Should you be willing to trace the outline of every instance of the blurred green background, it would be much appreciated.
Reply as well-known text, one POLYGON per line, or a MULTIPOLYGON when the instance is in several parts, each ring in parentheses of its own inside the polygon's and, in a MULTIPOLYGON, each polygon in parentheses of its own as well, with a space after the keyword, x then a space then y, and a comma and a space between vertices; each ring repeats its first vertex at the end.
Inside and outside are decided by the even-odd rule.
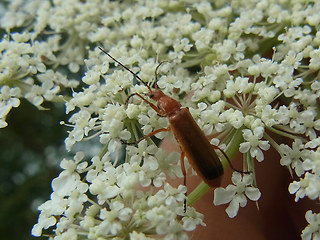
MULTIPOLYGON (((68 156, 64 146, 64 140, 67 135, 68 128, 64 126, 60 125, 60 121, 66 121, 65 108, 64 103, 55 104, 49 103, 45 103, 41 106, 48 110, 41 111, 25 100, 21 99, 20 107, 12 109, 7 117, 8 127, 0 129, 0 206, 0 239, 7 240, 34 239, 42 240, 48 237, 35 237, 31 236, 31 230, 34 224, 36 224, 39 215, 38 206, 50 198, 50 194, 52 193, 51 184, 52 179, 59 175, 61 171, 59 164, 63 158, 68 156)), ((2 17, 6 7, 12 1, 8 0, 0 0, 0 18, 2 17)), ((0 28, 0 36, 3 38, 7 32, 0 28)), ((72 76, 76 79, 81 79, 82 72, 77 73, 79 74, 72 76)), ((71 95, 70 91, 67 95, 71 95)))
POLYGON ((47 239, 31 237, 31 230, 33 225, 37 222, 38 214, 37 207, 43 202, 49 199, 52 192, 50 182, 60 173, 59 163, 65 153, 63 140, 66 136, 66 128, 58 123, 65 117, 65 109, 63 104, 46 106, 50 109, 45 111, 40 111, 27 101, 22 101, 19 107, 11 111, 7 119, 9 125, 5 128, 0 130, 0 146, 1 144, 0 159, 1 164, 0 173, 0 239, 47 239))

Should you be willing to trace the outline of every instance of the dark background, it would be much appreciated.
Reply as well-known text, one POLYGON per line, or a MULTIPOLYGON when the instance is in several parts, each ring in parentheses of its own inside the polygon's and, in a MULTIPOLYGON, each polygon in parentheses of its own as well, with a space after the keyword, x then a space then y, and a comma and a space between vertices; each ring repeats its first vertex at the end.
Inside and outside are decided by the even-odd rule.
POLYGON ((15 239, 47 239, 31 237, 31 230, 34 224, 37 223, 39 212, 37 208, 40 204, 49 199, 52 191, 50 183, 60 172, 59 163, 61 161, 64 149, 64 139, 66 136, 66 127, 60 125, 59 123, 65 115, 65 109, 63 104, 55 105, 51 104, 46 106, 49 110, 41 111, 26 101, 22 100, 20 106, 12 110, 8 116, 7 121, 9 125, 6 128, 0 129, 0 162, 1 166, 0 171, 0 239, 12 240, 15 239))

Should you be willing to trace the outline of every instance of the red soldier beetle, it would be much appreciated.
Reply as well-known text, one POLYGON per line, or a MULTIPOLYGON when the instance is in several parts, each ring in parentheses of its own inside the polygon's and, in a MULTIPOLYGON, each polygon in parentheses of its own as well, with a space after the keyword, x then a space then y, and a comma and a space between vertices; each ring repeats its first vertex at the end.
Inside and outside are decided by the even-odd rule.
POLYGON ((126 144, 136 144, 146 138, 151 137, 160 132, 168 131, 172 131, 181 149, 181 155, 180 159, 181 163, 181 167, 184 177, 184 185, 186 185, 186 171, 184 165, 184 157, 186 156, 193 168, 206 184, 207 184, 211 187, 215 187, 220 186, 221 176, 223 175, 224 171, 223 167, 217 154, 213 148, 217 148, 222 153, 229 163, 231 168, 236 171, 243 173, 251 173, 237 170, 233 167, 227 155, 218 147, 211 144, 203 132, 197 124, 190 113, 188 108, 183 108, 181 104, 176 100, 168 96, 158 89, 157 82, 157 71, 161 64, 165 62, 160 62, 155 70, 155 77, 154 90, 135 73, 117 60, 102 48, 100 46, 99 49, 122 67, 134 75, 134 77, 147 87, 149 91, 147 94, 148 97, 157 102, 157 106, 138 93, 133 93, 127 98, 126 103, 133 96, 137 96, 147 103, 157 112, 157 114, 163 117, 167 117, 169 121, 169 127, 156 130, 143 137, 135 142, 130 143, 122 142, 126 144))

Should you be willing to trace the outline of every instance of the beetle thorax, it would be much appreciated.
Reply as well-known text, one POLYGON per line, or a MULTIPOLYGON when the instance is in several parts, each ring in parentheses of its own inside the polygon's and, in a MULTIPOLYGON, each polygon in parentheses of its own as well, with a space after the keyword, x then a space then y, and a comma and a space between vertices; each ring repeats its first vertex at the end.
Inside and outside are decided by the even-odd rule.
POLYGON ((161 91, 157 90, 155 90, 149 95, 153 100, 157 101, 157 104, 160 109, 164 112, 166 116, 169 116, 173 114, 181 108, 181 104, 179 102, 172 98, 166 95, 161 91))

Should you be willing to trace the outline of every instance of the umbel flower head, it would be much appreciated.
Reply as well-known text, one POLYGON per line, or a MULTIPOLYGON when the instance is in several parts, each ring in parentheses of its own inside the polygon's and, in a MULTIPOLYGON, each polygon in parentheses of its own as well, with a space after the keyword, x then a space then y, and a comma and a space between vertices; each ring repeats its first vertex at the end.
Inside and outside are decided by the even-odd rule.
POLYGON ((90 239, 109 238, 123 239, 129 236, 138 234, 146 238, 148 234, 164 236, 170 239, 187 239, 186 231, 193 231, 198 223, 203 225, 202 215, 196 212, 194 208, 188 207, 185 213, 183 209, 183 204, 185 197, 186 187, 181 185, 175 189, 167 183, 162 183, 167 179, 160 169, 154 169, 153 185, 144 174, 147 166, 141 166, 137 163, 126 163, 116 167, 110 163, 110 159, 92 158, 90 167, 84 160, 84 152, 78 152, 73 160, 64 159, 61 163, 63 170, 58 177, 52 181, 53 192, 50 200, 40 206, 41 213, 38 222, 31 231, 33 235, 40 236, 42 231, 56 224, 55 233, 58 239, 75 239, 81 235, 87 235, 90 239), (81 176, 85 172, 86 176, 83 180, 81 176), (160 185, 164 185, 163 189, 159 189, 160 185), (56 216, 62 216, 57 220, 56 216))
MULTIPOLYGON (((160 61, 168 61, 158 69, 158 87, 165 94, 179 101, 183 107, 188 107, 193 117, 206 135, 214 136, 210 143, 220 146, 231 159, 240 151, 243 157, 243 171, 251 174, 234 173, 232 179, 233 185, 216 189, 214 205, 230 203, 225 212, 231 217, 236 217, 240 207, 245 207, 248 198, 256 202, 263 194, 257 185, 255 165, 262 166, 267 159, 265 152, 272 148, 279 152, 279 164, 288 168, 291 174, 296 174, 300 179, 290 184, 289 192, 296 195, 296 200, 303 198, 318 199, 320 191, 317 185, 320 176, 318 147, 320 142, 318 135, 320 128, 319 112, 320 26, 320 2, 303 0, 297 1, 254 0, 226 1, 124 1, 30 0, 26 1, 12 1, 1 20, 1 26, 7 33, 0 42, 0 127, 7 127, 6 117, 12 108, 19 107, 20 99, 25 98, 41 110, 44 101, 65 103, 69 121, 64 124, 70 127, 65 143, 67 151, 71 151, 83 143, 92 144, 89 148, 77 153, 73 159, 63 159, 60 165, 63 170, 52 182, 53 192, 50 199, 39 207, 40 212, 39 219, 31 233, 36 236, 47 235, 55 239, 76 239, 82 237, 90 239, 188 239, 187 231, 193 231, 197 225, 203 225, 202 215, 190 206, 195 200, 188 196, 188 205, 184 212, 185 186, 173 187, 166 180, 182 176, 179 163, 179 153, 168 154, 158 146, 159 139, 172 138, 172 132, 163 132, 130 147, 122 142, 134 142, 155 130, 168 127, 168 120, 158 115, 148 102, 134 96, 127 100, 131 93, 143 95, 148 92, 148 87, 136 81, 135 77, 101 52, 97 46, 102 46, 115 58, 134 72, 138 72, 140 78, 151 86, 155 80, 155 70, 160 61), (101 150, 92 157, 89 153, 93 145, 101 150)), ((309 225, 301 235, 303 239, 318 238, 319 228, 309 210, 306 215, 309 225)), ((226 168, 227 162, 221 155, 222 165, 226 168)))

